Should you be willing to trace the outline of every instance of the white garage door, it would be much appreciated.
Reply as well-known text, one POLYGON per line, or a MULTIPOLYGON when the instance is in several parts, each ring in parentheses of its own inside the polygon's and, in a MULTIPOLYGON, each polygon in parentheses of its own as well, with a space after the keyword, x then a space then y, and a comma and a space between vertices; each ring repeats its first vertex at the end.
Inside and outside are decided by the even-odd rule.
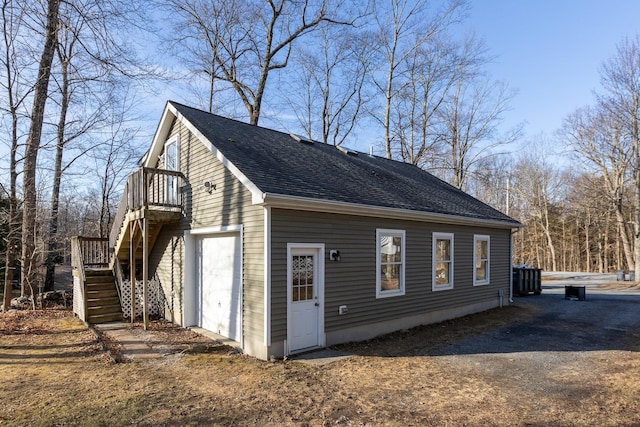
POLYGON ((209 330, 239 342, 241 335, 242 294, 241 283, 241 253, 240 238, 238 233, 228 233, 199 239, 198 248, 198 268, 200 303, 200 327, 209 330))

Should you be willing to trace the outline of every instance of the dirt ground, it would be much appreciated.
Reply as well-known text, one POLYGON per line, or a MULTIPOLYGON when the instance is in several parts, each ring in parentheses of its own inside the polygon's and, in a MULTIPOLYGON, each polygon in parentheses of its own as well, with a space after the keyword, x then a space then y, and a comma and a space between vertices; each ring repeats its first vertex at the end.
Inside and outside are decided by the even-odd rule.
MULTIPOLYGON (((435 325, 424 326, 361 343, 340 346, 336 349, 356 355, 321 367, 293 361, 262 362, 166 322, 154 322, 148 336, 162 356, 158 359, 114 364, 97 338, 67 311, 12 312, 0 315, 0 396, 4 397, 0 410, 0 425, 84 426, 121 425, 307 425, 312 426, 507 425, 640 425, 640 292, 623 283, 589 284, 586 301, 568 301, 560 295, 567 277, 547 282, 542 295, 517 298, 514 305, 435 325)), ((116 355, 119 343, 106 343, 116 355)))

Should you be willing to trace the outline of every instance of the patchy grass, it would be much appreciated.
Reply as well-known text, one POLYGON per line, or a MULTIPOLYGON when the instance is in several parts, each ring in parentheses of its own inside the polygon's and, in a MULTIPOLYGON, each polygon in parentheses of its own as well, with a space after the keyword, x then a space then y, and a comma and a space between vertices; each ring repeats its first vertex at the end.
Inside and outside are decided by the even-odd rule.
POLYGON ((357 356, 321 367, 290 361, 265 363, 218 347, 215 351, 189 332, 168 324, 158 323, 154 326, 158 341, 167 340, 176 344, 174 353, 163 351, 164 357, 158 360, 119 364, 111 363, 92 333, 66 311, 13 312, 0 315, 0 395, 6 397, 0 409, 0 425, 61 426, 142 425, 274 425, 344 426, 359 425, 627 425, 640 423, 640 357, 633 351, 596 351, 571 355, 570 363, 561 363, 560 356, 552 353, 531 358, 525 354, 472 355, 468 357, 434 355, 439 348, 464 337, 528 319, 535 314, 530 308, 508 307, 440 324, 416 328, 359 344, 341 346, 340 350, 353 351, 357 356))

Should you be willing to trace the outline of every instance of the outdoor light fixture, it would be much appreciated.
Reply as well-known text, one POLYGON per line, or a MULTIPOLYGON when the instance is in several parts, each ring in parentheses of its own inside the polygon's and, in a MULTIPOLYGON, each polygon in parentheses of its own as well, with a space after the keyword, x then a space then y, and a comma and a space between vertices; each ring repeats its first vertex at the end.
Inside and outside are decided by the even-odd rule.
POLYGON ((209 181, 206 181, 202 184, 201 189, 209 194, 212 194, 213 191, 216 190, 216 184, 213 183, 209 181))
POLYGON ((341 260, 340 251, 336 250, 330 250, 330 260, 338 262, 341 260))

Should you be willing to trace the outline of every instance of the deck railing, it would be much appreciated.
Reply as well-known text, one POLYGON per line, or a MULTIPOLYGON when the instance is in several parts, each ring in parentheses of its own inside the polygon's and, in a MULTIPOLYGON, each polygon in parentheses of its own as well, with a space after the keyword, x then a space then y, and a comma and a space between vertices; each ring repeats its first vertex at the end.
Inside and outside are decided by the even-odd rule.
POLYGON ((123 193, 114 221, 109 240, 110 247, 114 247, 118 238, 123 221, 125 216, 129 211, 153 207, 164 208, 182 208, 182 193, 180 190, 183 185, 184 180, 184 176, 181 172, 143 167, 129 175, 123 193))
POLYGON ((110 253, 109 252, 108 239, 104 238, 87 237, 77 236, 82 264, 85 268, 96 268, 107 267, 109 264, 110 253))

